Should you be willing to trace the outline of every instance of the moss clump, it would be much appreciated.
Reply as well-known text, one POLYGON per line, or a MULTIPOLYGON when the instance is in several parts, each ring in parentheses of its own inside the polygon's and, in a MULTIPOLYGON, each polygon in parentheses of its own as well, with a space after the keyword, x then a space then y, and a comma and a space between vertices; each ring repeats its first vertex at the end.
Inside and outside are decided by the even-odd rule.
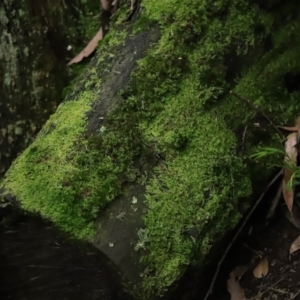
MULTIPOLYGON (((123 120, 108 118, 99 129, 98 134, 89 138, 84 135, 86 120, 83 116, 91 109, 91 104, 95 101, 96 95, 93 91, 83 91, 76 100, 65 102, 60 105, 56 113, 51 117, 34 143, 28 147, 9 171, 4 182, 6 189, 13 192, 21 202, 24 209, 31 212, 37 212, 49 219, 64 230, 79 238, 86 238, 93 233, 93 223, 102 207, 118 195, 123 181, 133 177, 131 166, 132 157, 140 150, 136 144, 137 136, 133 139, 125 134, 123 130, 110 130, 119 122, 123 120)), ((123 129, 128 132, 126 125, 123 129)), ((127 125, 132 127, 131 123, 127 125)))
MULTIPOLYGON (((85 131, 88 120, 87 113, 92 110, 92 106, 98 99, 98 94, 101 87, 100 75, 92 66, 78 79, 76 91, 67 97, 72 99, 61 104, 55 114, 51 116, 36 139, 13 164, 2 183, 7 191, 11 191, 22 204, 22 208, 30 212, 38 212, 44 217, 50 219, 60 228, 78 238, 87 238, 93 234, 93 222, 98 215, 100 209, 119 194, 122 181, 135 177, 131 168, 132 157, 140 150, 137 144, 140 135, 133 133, 135 118, 125 117, 127 121, 123 122, 127 111, 122 111, 122 107, 116 109, 113 117, 107 116, 100 126, 92 136, 85 131), (123 125, 121 129, 116 129, 121 121, 123 125), (133 135, 128 136, 129 131, 133 135)), ((103 53, 98 62, 106 70, 103 61, 107 61, 112 47, 116 46, 125 35, 123 31, 115 33, 111 39, 109 34, 100 46, 99 52, 103 53)))
POLYGON ((211 2, 207 1, 165 1, 145 0, 143 3, 150 19, 160 22, 163 34, 161 40, 140 64, 135 76, 136 84, 132 93, 138 106, 143 108, 143 115, 140 119, 140 128, 148 144, 153 144, 156 150, 164 159, 156 170, 154 178, 147 184, 147 195, 148 211, 145 217, 145 224, 149 239, 147 251, 142 256, 148 267, 144 274, 143 291, 146 298, 153 293, 161 295, 182 275, 187 266, 194 262, 201 265, 211 247, 222 235, 236 224, 240 217, 238 206, 240 200, 252 194, 251 179, 255 188, 259 178, 265 177, 269 172, 262 163, 258 168, 247 158, 262 141, 270 145, 279 142, 278 136, 268 129, 264 135, 255 130, 250 120, 254 112, 242 102, 231 95, 229 90, 234 89, 243 96, 249 97, 267 113, 277 117, 273 119, 280 124, 298 115, 297 92, 289 93, 282 78, 288 72, 295 72, 299 67, 299 36, 296 31, 300 20, 289 2, 283 8, 281 14, 269 3, 268 10, 264 7, 248 2, 236 0, 211 2), (244 152, 240 153, 239 148, 242 138, 238 133, 245 128, 246 124, 250 125, 244 152), (267 49, 267 41, 271 41, 270 49, 267 49), (231 66, 237 61, 240 66, 231 66))
POLYGON ((3 0, 0 7, 0 21, 2 32, 0 39, 0 71, 2 75, 0 80, 1 92, 0 107, 1 105, 0 136, 0 177, 3 175, 17 155, 30 144, 38 132, 63 99, 62 91, 66 84, 82 70, 82 64, 66 68, 66 62, 79 52, 98 30, 99 26, 99 18, 91 16, 91 12, 98 13, 100 8, 100 1, 72 0, 55 0, 35 1, 21 0, 17 1, 3 0), (68 52, 68 46, 73 46, 73 51, 68 52))
MULTIPOLYGON (((8 190, 12 190, 21 202, 24 209, 33 212, 39 212, 44 216, 51 219, 66 230, 74 233, 78 236, 90 234, 91 224, 86 224, 81 211, 80 206, 90 212, 89 220, 98 210, 93 211, 93 198, 96 196, 94 191, 87 187, 82 189, 83 181, 78 187, 79 181, 86 171, 84 168, 79 168, 80 158, 83 154, 81 149, 76 149, 84 146, 83 141, 79 147, 77 146, 83 133, 85 121, 82 117, 89 109, 94 95, 88 92, 83 92, 77 101, 71 101, 60 105, 55 115, 51 117, 35 142, 28 148, 24 152, 18 160, 18 163, 13 165, 6 176, 8 180, 4 182, 8 190), (79 202, 78 200, 80 196, 86 200, 79 202)), ((96 167, 90 173, 91 178, 95 177, 96 167)))

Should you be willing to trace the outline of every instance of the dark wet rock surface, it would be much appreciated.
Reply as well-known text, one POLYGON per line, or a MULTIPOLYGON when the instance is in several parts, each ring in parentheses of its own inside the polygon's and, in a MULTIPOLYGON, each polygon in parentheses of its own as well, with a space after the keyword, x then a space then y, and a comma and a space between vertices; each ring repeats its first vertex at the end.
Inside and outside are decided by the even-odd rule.
MULTIPOLYGON (((142 218, 146 210, 145 199, 145 188, 143 184, 136 182, 123 189, 124 193, 105 207, 96 222, 96 233, 93 240, 93 245, 99 249, 111 259, 124 273, 129 281, 137 285, 142 279, 140 275, 146 267, 140 263, 141 252, 145 251, 143 243, 145 239, 144 226, 142 218)), ((126 101, 126 92, 130 85, 131 75, 137 66, 137 61, 145 56, 151 45, 157 42, 160 37, 160 31, 157 25, 144 32, 140 32, 134 36, 128 35, 123 44, 119 45, 114 53, 119 53, 107 62, 107 66, 101 75, 102 84, 99 94, 99 100, 95 102, 92 110, 88 113, 89 121, 87 129, 89 133, 96 134, 101 126, 102 121, 105 116, 119 105, 122 101, 126 101)), ((135 166, 139 173, 142 174, 147 170, 143 170, 141 163, 136 162, 135 166)), ((151 163, 155 166, 156 162, 151 155, 151 163)))
POLYGON ((96 223, 97 229, 98 229, 93 242, 94 246, 100 249, 105 254, 125 273, 128 280, 136 283, 142 279, 139 275, 146 267, 139 263, 140 259, 140 253, 145 250, 145 236, 147 239, 147 234, 144 229, 144 225, 141 217, 146 209, 144 192, 144 186, 135 183, 128 191, 126 196, 123 196, 110 203, 98 219, 96 223), (129 197, 132 201, 127 201, 129 197))
POLYGON ((121 284, 122 276, 116 267, 110 262, 106 256, 89 244, 72 241, 63 236, 49 224, 37 218, 29 217, 22 217, 13 225, 8 226, 1 225, 0 230, 0 236, 1 245, 0 252, 0 268, 1 272, 0 281, 0 299, 3 300, 51 300, 55 299, 60 300, 68 299, 77 300, 109 300, 130 299, 125 295, 121 284))
POLYGON ((160 37, 160 31, 157 25, 144 32, 141 32, 133 36, 130 35, 125 39, 124 44, 119 44, 113 52, 118 54, 110 60, 107 61, 107 68, 100 68, 101 76, 101 80, 103 81, 99 95, 99 100, 95 103, 93 109, 88 113, 89 121, 87 131, 95 134, 99 130, 101 122, 105 115, 115 108, 123 101, 126 100, 126 91, 130 82, 132 73, 137 66, 137 61, 146 56, 146 54, 152 44, 156 43, 160 37))

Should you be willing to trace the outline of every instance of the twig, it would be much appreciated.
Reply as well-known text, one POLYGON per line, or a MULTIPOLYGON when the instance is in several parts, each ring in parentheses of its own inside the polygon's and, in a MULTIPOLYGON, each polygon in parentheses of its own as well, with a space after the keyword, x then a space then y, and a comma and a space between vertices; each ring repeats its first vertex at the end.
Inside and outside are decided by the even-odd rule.
POLYGON ((243 244, 244 246, 257 255, 257 257, 262 258, 263 254, 262 256, 262 253, 251 248, 246 244, 243 244))
MULTIPOLYGON (((245 143, 245 139, 248 128, 248 125, 246 125, 244 129, 243 135, 242 138, 242 150, 244 150, 245 143)), ((250 119, 252 120, 255 116, 257 112, 256 111, 250 119)))
MULTIPOLYGON (((27 265, 28 267, 32 267, 36 268, 36 267, 40 268, 44 268, 57 269, 65 268, 64 266, 60 266, 46 265, 27 265)), ((76 268, 72 268, 72 270, 95 270, 95 268, 94 267, 88 268, 90 267, 74 267, 76 268)))
POLYGON ((282 194, 282 184, 281 184, 278 189, 276 194, 272 201, 271 205, 268 211, 266 219, 271 219, 269 218, 273 217, 275 211, 277 207, 282 194))
POLYGON ((254 104, 249 100, 233 91, 230 93, 239 99, 245 102, 255 110, 264 116, 264 117, 270 124, 280 136, 281 138, 282 136, 282 134, 272 121, 259 107, 254 104))
POLYGON ((246 125, 244 131, 243 130, 242 143, 242 151, 244 148, 244 143, 246 134, 248 127, 248 125, 246 125))
POLYGON ((215 272, 212 281, 208 290, 203 300, 207 300, 211 293, 212 293, 213 287, 219 272, 221 266, 228 253, 232 246, 234 242, 237 238, 253 213, 269 189, 274 183, 282 174, 282 170, 281 169, 269 183, 266 187, 264 191, 258 199, 254 205, 245 218, 243 222, 238 230, 227 247, 220 260, 217 265, 216 271, 215 272))
POLYGON ((270 290, 274 290, 274 287, 279 283, 288 277, 288 275, 285 275, 285 276, 281 278, 276 282, 273 284, 272 285, 270 288, 268 288, 262 292, 261 293, 261 288, 258 295, 261 299, 261 296, 265 293, 270 290))
POLYGON ((297 293, 293 295, 290 299, 293 300, 294 299, 299 295, 300 291, 297 291, 299 292, 295 292, 297 293))

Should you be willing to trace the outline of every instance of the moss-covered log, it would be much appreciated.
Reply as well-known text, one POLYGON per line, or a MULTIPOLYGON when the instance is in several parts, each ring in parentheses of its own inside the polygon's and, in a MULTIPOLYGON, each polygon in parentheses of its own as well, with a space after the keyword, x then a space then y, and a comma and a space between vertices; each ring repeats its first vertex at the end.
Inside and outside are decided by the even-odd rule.
POLYGON ((72 72, 68 72, 65 66, 67 58, 71 58, 71 53, 66 49, 71 45, 76 52, 96 31, 100 21, 90 16, 92 11, 95 15, 99 10, 99 0, 87 1, 82 0, 70 1, 56 0, 52 1, 16 0, 5 0, 0 2, 0 137, 0 177, 7 169, 13 160, 31 141, 51 114, 55 111, 56 107, 63 99, 62 92, 72 76, 72 72))
MULTIPOLYGON (((7 174, 4 183, 6 190, 15 195, 25 210, 39 213, 64 230, 80 238, 88 238, 119 265, 135 286, 134 291, 137 299, 148 299, 164 294, 184 273, 190 265, 203 266, 208 253, 224 234, 235 226, 255 194, 260 192, 270 172, 264 162, 256 163, 249 157, 262 144, 280 147, 280 139, 272 127, 254 110, 232 94, 232 90, 249 99, 271 117, 276 124, 290 124, 299 113, 299 93, 300 45, 299 41, 300 3, 293 1, 259 1, 221 0, 215 1, 143 0, 141 14, 131 26, 114 27, 101 43, 97 55, 66 100, 49 120, 37 138, 15 162, 7 174)), ((125 11, 121 9, 115 18, 117 24, 125 11)))

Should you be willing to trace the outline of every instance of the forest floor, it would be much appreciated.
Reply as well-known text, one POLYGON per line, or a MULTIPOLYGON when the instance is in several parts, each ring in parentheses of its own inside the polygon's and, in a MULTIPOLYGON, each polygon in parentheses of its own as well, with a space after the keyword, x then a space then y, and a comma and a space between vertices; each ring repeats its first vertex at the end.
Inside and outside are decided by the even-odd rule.
POLYGON ((296 252, 290 255, 290 248, 294 241, 299 235, 299 230, 285 218, 282 215, 275 220, 268 226, 258 226, 253 233, 251 240, 244 247, 248 246, 249 248, 253 249, 253 253, 256 259, 259 254, 267 259, 269 267, 268 268, 268 273, 263 278, 255 278, 253 274, 253 269, 250 268, 241 279, 241 285, 245 290, 246 298, 256 300, 268 299, 272 300, 283 299, 300 299, 300 253, 296 252))
POLYGON ((300 251, 297 251, 300 247, 299 242, 297 246, 295 241, 300 234, 300 229, 290 222, 286 216, 284 204, 281 204, 275 217, 267 222, 265 217, 260 215, 258 221, 256 216, 248 225, 246 229, 248 232, 239 238, 233 246, 221 268, 220 273, 215 285, 213 295, 208 299, 221 300, 229 299, 234 300, 300 300, 300 251), (227 291, 229 283, 233 291, 230 296, 227 291), (296 246, 296 251, 290 255, 292 245, 296 246), (260 267, 261 277, 257 273, 260 267), (230 274, 231 272, 232 278, 230 283, 230 274))

